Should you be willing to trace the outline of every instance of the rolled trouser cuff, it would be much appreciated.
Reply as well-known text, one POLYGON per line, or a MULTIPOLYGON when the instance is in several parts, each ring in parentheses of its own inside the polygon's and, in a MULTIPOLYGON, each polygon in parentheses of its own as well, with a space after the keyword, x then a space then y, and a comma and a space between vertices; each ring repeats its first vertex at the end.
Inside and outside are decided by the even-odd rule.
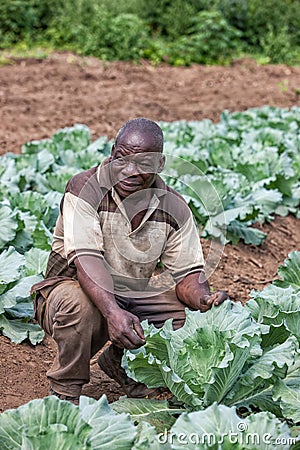
POLYGON ((51 389, 55 392, 62 395, 72 397, 78 397, 81 395, 82 389, 82 385, 76 384, 69 384, 66 382, 63 384, 56 382, 52 379, 50 382, 50 389, 51 389))

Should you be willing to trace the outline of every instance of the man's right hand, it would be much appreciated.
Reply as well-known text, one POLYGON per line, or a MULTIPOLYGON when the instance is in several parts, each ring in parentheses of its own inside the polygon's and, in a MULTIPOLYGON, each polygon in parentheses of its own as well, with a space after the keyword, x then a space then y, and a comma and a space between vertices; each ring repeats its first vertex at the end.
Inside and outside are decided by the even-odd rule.
POLYGON ((138 317, 132 314, 127 311, 120 308, 119 312, 115 310, 115 311, 106 317, 108 327, 108 331, 111 342, 117 346, 121 348, 130 349, 134 349, 139 347, 145 344, 145 337, 141 326, 138 317))

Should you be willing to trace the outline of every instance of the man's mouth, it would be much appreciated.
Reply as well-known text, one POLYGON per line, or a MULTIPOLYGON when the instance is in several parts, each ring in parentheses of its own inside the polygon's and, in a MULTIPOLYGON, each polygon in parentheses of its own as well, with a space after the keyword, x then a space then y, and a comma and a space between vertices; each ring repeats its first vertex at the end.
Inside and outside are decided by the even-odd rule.
POLYGON ((119 180, 118 184, 122 189, 127 190, 135 190, 141 187, 141 185, 139 182, 131 180, 125 179, 120 181, 119 180))

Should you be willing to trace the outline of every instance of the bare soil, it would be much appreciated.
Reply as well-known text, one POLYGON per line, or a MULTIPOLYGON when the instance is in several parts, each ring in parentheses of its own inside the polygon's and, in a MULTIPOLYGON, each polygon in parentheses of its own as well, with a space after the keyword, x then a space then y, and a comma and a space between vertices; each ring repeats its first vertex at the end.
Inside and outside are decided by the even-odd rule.
MULTIPOLYGON (((104 134, 112 138, 121 125, 130 118, 142 116, 157 120, 200 120, 206 117, 218 122, 222 110, 236 111, 266 105, 285 107, 300 105, 300 69, 283 65, 273 66, 259 66, 256 62, 247 59, 238 61, 228 67, 212 66, 171 67, 164 65, 154 67, 144 62, 139 65, 121 62, 104 63, 92 58, 82 58, 66 53, 55 53, 45 60, 24 59, 0 68, 0 103, 1 109, 0 132, 0 155, 10 151, 19 153, 22 144, 30 140, 50 137, 57 129, 77 123, 84 123, 91 128, 93 139, 104 134)), ((277 269, 291 251, 300 249, 300 233, 299 220, 289 216, 284 218, 278 217, 272 222, 262 227, 269 235, 261 247, 241 244, 226 246, 218 267, 211 277, 210 284, 214 289, 226 289, 233 300, 246 302, 252 289, 261 289, 276 277, 277 269)), ((13 344, 6 338, 0 335, 0 411, 17 407, 35 398, 40 398, 48 395, 48 383, 45 375, 52 362, 56 349, 52 338, 47 336, 42 344, 35 347, 26 342, 20 345, 13 344)), ((91 381, 84 389, 83 394, 98 398, 105 392, 111 402, 123 394, 121 389, 100 370, 95 357, 91 362, 91 381)), ((209 242, 203 240, 204 254, 209 251, 209 242)))

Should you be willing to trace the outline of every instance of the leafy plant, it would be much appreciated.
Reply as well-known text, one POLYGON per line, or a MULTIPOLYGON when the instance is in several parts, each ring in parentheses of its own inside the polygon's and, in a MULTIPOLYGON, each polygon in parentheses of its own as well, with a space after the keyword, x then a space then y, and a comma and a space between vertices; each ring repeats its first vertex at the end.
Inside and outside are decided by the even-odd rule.
POLYGON ((171 431, 173 445, 170 447, 173 449, 179 449, 186 448, 190 450, 203 449, 209 449, 218 450, 221 448, 225 450, 233 449, 237 450, 278 449, 289 449, 291 444, 297 440, 291 438, 291 433, 287 425, 276 419, 274 415, 264 412, 251 415, 242 420, 237 414, 235 408, 231 408, 215 403, 205 410, 189 413, 183 413, 176 422, 171 431))
POLYGON ((248 243, 252 242, 258 245, 267 237, 260 229, 248 228, 257 222, 263 223, 273 219, 273 214, 286 215, 290 212, 299 215, 300 189, 300 168, 298 139, 294 133, 300 122, 297 107, 290 110, 265 107, 260 109, 254 108, 242 113, 228 114, 225 110, 217 126, 206 120, 199 122, 185 122, 161 123, 166 139, 165 151, 170 157, 165 172, 167 181, 185 197, 197 220, 203 227, 203 236, 217 237, 224 243, 229 241, 236 242, 241 239, 248 243))
MULTIPOLYGON (((244 306, 227 301, 205 313, 186 311, 186 321, 183 327, 174 331, 172 327, 172 321, 168 320, 161 329, 157 329, 146 321, 142 323, 146 338, 146 344, 138 349, 125 351, 122 364, 131 378, 143 382, 150 387, 166 387, 189 409, 198 410, 210 406, 215 402, 250 411, 254 408, 263 411, 268 411, 280 417, 285 417, 297 423, 300 419, 300 354, 299 350, 300 332, 300 292, 294 290, 292 286, 285 288, 270 285, 262 291, 252 291, 250 300, 244 306)), ((293 266, 300 253, 294 252, 286 265, 285 278, 293 271, 293 266)))
MULTIPOLYGON (((169 402, 165 400, 131 399, 123 397, 109 405, 104 395, 99 401, 82 396, 78 407, 55 397, 34 400, 14 410, 8 410, 0 415, 0 441, 3 449, 37 449, 49 447, 65 449, 107 449, 112 446, 119 449, 147 450, 178 449, 184 447, 190 449, 235 449, 239 450, 278 449, 286 450, 296 448, 299 440, 299 431, 295 425, 300 419, 300 386, 299 315, 300 293, 298 286, 280 287, 272 285, 261 291, 253 291, 249 302, 244 306, 228 301, 204 313, 187 311, 186 324, 174 332, 170 319, 160 330, 143 321, 147 344, 138 349, 124 351, 123 364, 130 376, 152 387, 165 386, 175 395, 169 402)), ((290 278, 295 285, 293 276, 300 252, 293 252, 280 271, 286 282, 290 278)), ((19 293, 19 282, 15 287, 15 294, 19 293)))
MULTIPOLYGON (((247 408, 256 407, 263 411, 270 411, 280 416, 281 411, 280 403, 276 403, 274 389, 277 382, 287 383, 287 370, 298 361, 298 342, 294 336, 290 336, 279 345, 264 348, 261 344, 261 334, 259 325, 253 321, 248 311, 240 305, 232 304, 228 301, 204 314, 186 311, 187 316, 185 326, 173 332, 170 320, 159 330, 144 322, 143 326, 147 343, 139 349, 125 352, 123 365, 130 377, 143 382, 150 387, 167 387, 181 401, 188 407, 194 409, 202 409, 216 402, 227 405, 247 408)), ((297 421, 295 413, 290 418, 297 421)))
POLYGON ((282 280, 275 280, 274 284, 278 286, 287 287, 292 286, 296 291, 300 290, 300 251, 296 251, 290 253, 282 266, 279 266, 278 273, 282 280))
POLYGON ((0 441, 2 450, 31 448, 32 449, 51 448, 69 450, 102 449, 117 448, 121 450, 131 449, 136 433, 134 426, 130 422, 128 415, 115 413, 110 408, 104 395, 99 402, 82 396, 79 408, 69 402, 60 400, 56 397, 52 396, 41 399, 34 400, 14 410, 9 410, 0 415, 0 441))
POLYGON ((227 60, 238 48, 238 41, 240 34, 238 30, 228 24, 222 15, 217 11, 202 11, 191 19, 191 23, 185 34, 177 39, 170 47, 169 60, 173 64, 178 65, 196 63, 212 64, 227 60))

